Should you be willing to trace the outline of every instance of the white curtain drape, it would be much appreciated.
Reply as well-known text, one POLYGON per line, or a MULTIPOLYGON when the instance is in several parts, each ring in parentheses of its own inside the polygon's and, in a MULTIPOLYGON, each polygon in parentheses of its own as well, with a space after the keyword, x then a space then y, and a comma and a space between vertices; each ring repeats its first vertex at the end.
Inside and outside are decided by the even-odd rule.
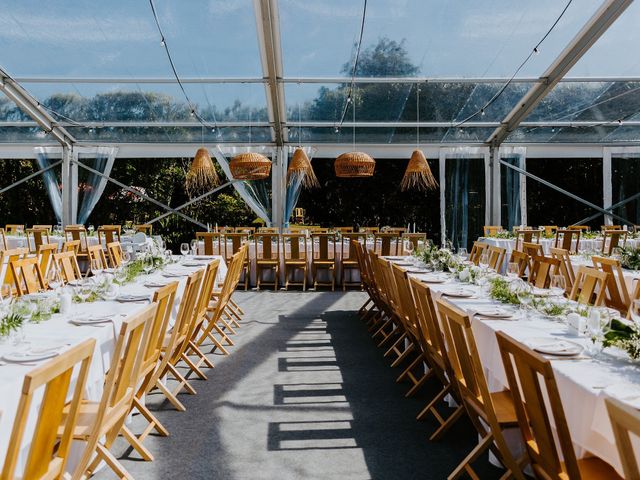
MULTIPOLYGON (((62 222, 62 197, 60 184, 56 172, 55 168, 46 171, 42 173, 44 184, 55 216, 58 223, 62 222)), ((62 153, 60 148, 44 147, 36 147, 34 150, 38 170, 49 167, 52 164, 60 160, 62 153)))
MULTIPOLYGON (((258 217, 265 221, 268 226, 271 226, 272 222, 271 193, 271 178, 263 180, 239 181, 232 183, 235 189, 244 201, 258 217)), ((229 167, 229 159, 241 153, 252 152, 261 153, 269 158, 273 159, 275 153, 273 149, 269 147, 225 147, 217 146, 213 152, 218 163, 223 170, 229 181, 234 180, 229 167)))
MULTIPOLYGON (((78 223, 83 224, 87 221, 89 217, 102 195, 107 183, 107 179, 92 172, 87 171, 88 175, 85 185, 84 192, 80 206, 80 211, 78 217, 78 223)), ((83 149, 78 155, 79 162, 88 166, 108 176, 110 175, 118 151, 118 147, 96 147, 95 149, 87 151, 83 149)))
MULTIPOLYGON (((526 179, 525 175, 519 173, 505 166, 501 167, 501 171, 505 181, 504 185, 505 189, 500 192, 507 197, 500 202, 507 207, 502 213, 502 225, 510 230, 515 226, 526 224, 526 179)), ((500 159, 521 169, 525 169, 526 153, 526 147, 500 147, 500 159)))
MULTIPOLYGON (((299 176, 290 183, 287 184, 286 195, 284 206, 284 212, 283 216, 284 226, 288 228, 291 215, 297 204, 302 188, 302 182, 304 178, 299 176)), ((307 155, 310 161, 312 161, 312 156, 315 151, 313 147, 306 146, 308 147, 288 147, 287 164, 285 171, 286 173, 288 166, 288 162, 290 161, 294 151, 299 148, 303 150, 307 155)))

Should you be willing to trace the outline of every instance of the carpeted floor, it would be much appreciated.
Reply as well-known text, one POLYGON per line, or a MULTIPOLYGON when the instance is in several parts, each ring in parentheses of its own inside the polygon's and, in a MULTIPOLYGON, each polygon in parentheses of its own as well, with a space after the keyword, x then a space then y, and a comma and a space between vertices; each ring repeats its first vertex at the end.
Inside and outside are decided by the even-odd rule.
MULTIPOLYGON (((229 356, 210 355, 217 367, 207 372, 209 381, 192 380, 198 395, 180 395, 188 411, 176 412, 155 393, 147 401, 171 433, 168 438, 150 436, 145 443, 155 456, 155 462, 144 462, 119 439, 113 450, 136 479, 444 479, 472 448, 477 438, 466 419, 459 422, 441 442, 428 442, 428 435, 436 428, 432 421, 415 422, 415 414, 425 405, 429 387, 412 399, 403 398, 407 386, 394 383, 398 370, 391 369, 355 314, 365 297, 361 292, 238 292, 234 297, 246 312, 242 327, 233 338, 236 344, 229 356)), ((501 473, 484 458, 477 462, 481 478, 499 478, 501 473)), ((111 471, 103 468, 94 478, 103 479, 113 478, 111 471)), ((141 430, 140 418, 134 416, 132 428, 135 433, 141 430)))

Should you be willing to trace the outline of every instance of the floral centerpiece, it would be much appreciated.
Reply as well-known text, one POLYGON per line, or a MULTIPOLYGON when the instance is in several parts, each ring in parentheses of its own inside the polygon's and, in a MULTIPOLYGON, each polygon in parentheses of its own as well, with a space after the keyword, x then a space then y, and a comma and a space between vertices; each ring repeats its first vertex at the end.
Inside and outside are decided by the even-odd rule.
POLYGON ((640 270, 640 248, 625 247, 621 247, 618 249, 618 253, 622 267, 633 270, 640 270))
POLYGON ((458 263, 452 252, 449 248, 440 248, 436 246, 431 242, 427 242, 424 247, 419 248, 413 253, 417 258, 424 263, 433 267, 437 271, 447 271, 451 267, 455 267, 458 263))

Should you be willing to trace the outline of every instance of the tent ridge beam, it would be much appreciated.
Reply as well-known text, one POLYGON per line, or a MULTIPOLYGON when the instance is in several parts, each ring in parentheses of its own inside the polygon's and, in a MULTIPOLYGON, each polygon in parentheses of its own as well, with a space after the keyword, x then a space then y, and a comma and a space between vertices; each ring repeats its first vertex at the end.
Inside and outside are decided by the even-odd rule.
POLYGON ((495 129, 485 143, 498 147, 513 132, 528 115, 544 98, 589 49, 608 29, 634 0, 606 0, 598 10, 587 22, 538 80, 506 116, 503 121, 501 126, 495 129))

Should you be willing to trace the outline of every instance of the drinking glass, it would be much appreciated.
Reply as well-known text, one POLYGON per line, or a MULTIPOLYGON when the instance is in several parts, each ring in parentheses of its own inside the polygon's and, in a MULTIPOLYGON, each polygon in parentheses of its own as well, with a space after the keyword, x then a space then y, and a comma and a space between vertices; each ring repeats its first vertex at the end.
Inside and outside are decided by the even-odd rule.
POLYGON ((404 242, 403 248, 404 248, 405 255, 410 256, 412 256, 412 254, 414 250, 414 246, 413 242, 407 239, 404 242))
POLYGON ((468 257, 468 253, 466 248, 464 247, 459 247, 457 251, 458 258, 459 256, 462 261, 463 261, 467 259, 468 257))
POLYGON ((191 250, 193 256, 197 255, 197 252, 198 242, 196 239, 192 239, 190 244, 191 250))
POLYGON ((515 280, 519 278, 520 268, 519 264, 516 262, 509 262, 507 266, 507 275, 509 279, 515 280))
POLYGON ((58 268, 55 262, 53 262, 50 267, 49 271, 47 274, 47 284, 53 291, 57 291, 63 284, 62 277, 58 268))
POLYGON ((119 290, 119 286, 115 283, 113 281, 109 280, 110 281, 107 281, 104 289, 102 295, 104 299, 104 300, 109 301, 115 300, 118 294, 119 290))
POLYGON ((97 279, 99 278, 103 271, 103 266, 101 260, 97 259, 92 259, 90 263, 90 269, 93 276, 97 279))
POLYGON ((564 295, 566 284, 564 276, 560 274, 555 274, 557 275, 552 275, 550 285, 550 290, 553 295, 559 297, 564 295))
POLYGON ((516 292, 517 297, 520 302, 523 312, 522 319, 526 321, 530 319, 529 318, 528 309, 533 300, 533 294, 532 287, 526 282, 522 281, 518 286, 516 292))
POLYGON ((479 262, 480 266, 486 271, 489 267, 489 260, 490 260, 489 256, 489 252, 486 252, 486 251, 481 254, 479 262))
POLYGON ((189 244, 187 243, 182 243, 180 249, 181 254, 185 257, 189 254, 189 244))
POLYGON ((153 271, 154 265, 154 260, 152 256, 151 255, 147 255, 144 259, 143 264, 143 271, 148 275, 153 271))

